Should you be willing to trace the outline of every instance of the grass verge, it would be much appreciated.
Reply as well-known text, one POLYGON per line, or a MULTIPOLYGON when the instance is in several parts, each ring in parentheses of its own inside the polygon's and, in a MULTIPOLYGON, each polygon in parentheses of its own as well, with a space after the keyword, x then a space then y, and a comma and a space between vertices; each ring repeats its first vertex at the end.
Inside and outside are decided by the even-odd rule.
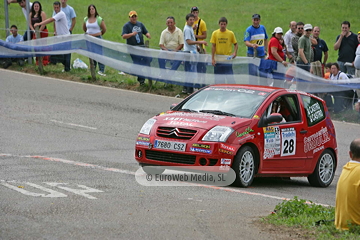
POLYGON ((352 226, 349 231, 340 231, 336 229, 334 224, 335 214, 335 208, 330 206, 324 206, 315 204, 315 203, 294 197, 294 199, 287 201, 286 200, 276 206, 274 211, 268 216, 260 220, 263 224, 267 224, 280 231, 284 230, 289 233, 289 236, 297 236, 297 238, 308 239, 326 240, 331 239, 360 239, 360 226, 352 226))

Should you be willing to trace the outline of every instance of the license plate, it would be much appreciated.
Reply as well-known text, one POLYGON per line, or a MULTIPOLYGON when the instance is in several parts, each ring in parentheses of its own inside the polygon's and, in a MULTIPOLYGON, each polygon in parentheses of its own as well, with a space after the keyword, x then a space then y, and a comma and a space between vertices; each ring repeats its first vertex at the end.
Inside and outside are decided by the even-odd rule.
POLYGON ((178 151, 185 151, 186 149, 186 143, 179 142, 165 141, 159 140, 155 140, 154 148, 169 150, 178 151))

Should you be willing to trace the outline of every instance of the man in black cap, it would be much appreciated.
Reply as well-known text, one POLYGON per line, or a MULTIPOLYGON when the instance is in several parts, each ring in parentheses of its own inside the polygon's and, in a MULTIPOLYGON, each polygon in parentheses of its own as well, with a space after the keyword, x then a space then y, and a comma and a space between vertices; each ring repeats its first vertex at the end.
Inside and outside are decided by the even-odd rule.
MULTIPOLYGON (((204 41, 207 37, 207 30, 205 21, 197 16, 199 15, 199 11, 198 7, 195 6, 191 8, 191 12, 195 17, 193 26, 192 26, 193 28, 196 40, 197 41, 204 41)), ((199 52, 202 53, 201 51, 205 51, 205 50, 201 44, 199 52)))

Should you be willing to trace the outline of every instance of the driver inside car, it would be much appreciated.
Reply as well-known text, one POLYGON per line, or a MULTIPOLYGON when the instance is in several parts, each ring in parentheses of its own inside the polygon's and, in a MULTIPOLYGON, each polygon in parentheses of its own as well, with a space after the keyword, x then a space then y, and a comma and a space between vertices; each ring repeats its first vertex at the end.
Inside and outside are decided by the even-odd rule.
POLYGON ((270 116, 273 113, 280 113, 282 115, 283 119, 280 123, 287 122, 287 118, 291 116, 290 112, 289 111, 286 107, 284 103, 281 98, 277 98, 271 105, 270 104, 271 110, 269 114, 270 116))

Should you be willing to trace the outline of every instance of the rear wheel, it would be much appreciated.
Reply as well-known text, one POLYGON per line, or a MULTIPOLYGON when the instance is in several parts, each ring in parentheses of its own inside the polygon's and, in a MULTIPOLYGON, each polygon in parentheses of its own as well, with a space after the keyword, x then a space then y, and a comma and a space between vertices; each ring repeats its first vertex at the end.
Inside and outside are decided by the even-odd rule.
POLYGON ((236 178, 233 184, 237 186, 243 187, 247 187, 251 185, 253 181, 256 172, 257 164, 257 160, 253 150, 250 146, 243 146, 235 157, 232 167, 236 174, 236 178))
POLYGON ((315 187, 328 187, 331 183, 333 180, 335 174, 336 164, 335 156, 334 155, 330 150, 326 149, 320 156, 315 169, 313 173, 307 177, 310 184, 311 185, 315 187))

